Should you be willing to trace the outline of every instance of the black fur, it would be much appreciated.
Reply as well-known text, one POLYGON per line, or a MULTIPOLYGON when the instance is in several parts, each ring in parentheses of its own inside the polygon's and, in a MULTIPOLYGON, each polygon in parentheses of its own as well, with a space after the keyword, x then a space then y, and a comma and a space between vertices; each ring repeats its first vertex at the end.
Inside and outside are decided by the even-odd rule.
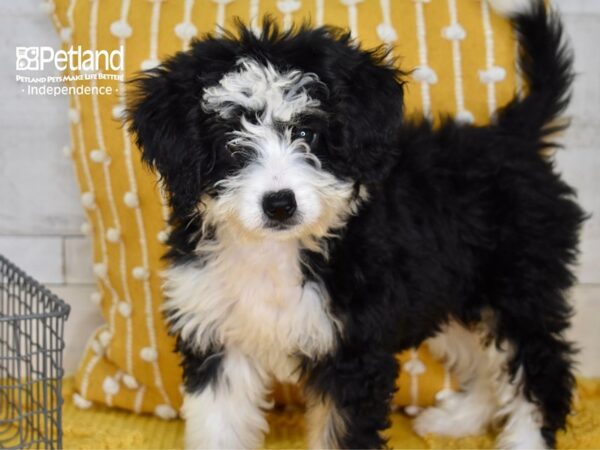
POLYGON ((184 380, 184 385, 187 392, 199 392, 207 386, 215 382, 220 373, 221 365, 224 354, 223 348, 219 348, 214 346, 208 351, 202 354, 198 353, 189 342, 177 337, 176 340, 176 350, 182 355, 182 361, 181 365, 183 369, 184 380))
MULTIPOLYGON (((479 321, 483 310, 490 307, 496 316, 495 342, 509 341, 516 350, 510 364, 511 376, 522 367, 524 392, 543 412, 543 435, 549 447, 555 445, 555 431, 564 427, 573 394, 572 345, 563 337, 572 312, 563 294, 575 282, 569 267, 576 261, 579 228, 585 216, 574 200, 574 192, 560 178, 542 152, 553 144, 544 142, 567 103, 572 76, 572 55, 562 40, 562 23, 539 2, 533 12, 512 19, 522 47, 521 65, 529 86, 528 94, 499 110, 495 124, 483 127, 461 125, 448 118, 435 130, 427 121, 402 121, 402 74, 385 63, 382 51, 368 52, 350 44, 349 35, 327 28, 281 32, 268 20, 259 38, 241 26, 240 37, 207 37, 135 81, 139 95, 130 107, 131 128, 136 134, 145 161, 158 170, 169 188, 173 230, 168 257, 173 265, 194 258, 194 247, 201 237, 201 216, 195 213, 201 193, 213 191, 214 183, 241 166, 224 147, 224 134, 235 126, 202 111, 199 100, 204 88, 216 84, 241 55, 281 67, 316 73, 328 90, 318 93, 328 116, 316 154, 334 175, 366 186, 370 198, 339 232, 340 238, 328 240, 329 258, 305 251, 306 277, 322 280, 331 295, 333 312, 345 325, 337 352, 319 361, 304 360, 307 389, 331 397, 349 424, 341 445, 350 448, 377 448, 386 443, 379 433, 389 425, 387 416, 397 370, 394 353, 422 343, 452 317, 470 325, 479 321)), ((194 389, 217 370, 212 363, 207 372, 198 366, 204 358, 181 343, 188 386, 194 389)))

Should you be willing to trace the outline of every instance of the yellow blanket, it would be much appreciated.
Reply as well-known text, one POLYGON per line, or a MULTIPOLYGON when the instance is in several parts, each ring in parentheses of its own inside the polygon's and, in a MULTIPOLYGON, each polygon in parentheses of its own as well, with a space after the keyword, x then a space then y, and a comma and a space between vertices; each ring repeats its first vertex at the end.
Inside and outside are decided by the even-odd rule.
MULTIPOLYGON (((98 406, 88 410, 76 409, 71 400, 73 386, 72 379, 65 382, 65 403, 63 412, 64 436, 64 449, 163 449, 182 448, 183 422, 179 420, 164 421, 152 416, 138 416, 129 412, 121 411, 98 406)), ((590 380, 580 379, 578 383, 578 391, 575 410, 569 420, 567 432, 561 432, 558 437, 558 447, 562 449, 600 449, 600 380, 590 380)), ((389 444, 391 448, 406 449, 449 448, 454 449, 493 448, 493 434, 453 440, 435 436, 429 436, 422 439, 413 433, 410 426, 410 419, 399 413, 393 413, 392 418, 392 426, 387 433, 390 438, 389 444)), ((273 412, 269 417, 270 430, 265 443, 265 449, 281 449, 305 448, 303 415, 299 409, 273 412)))

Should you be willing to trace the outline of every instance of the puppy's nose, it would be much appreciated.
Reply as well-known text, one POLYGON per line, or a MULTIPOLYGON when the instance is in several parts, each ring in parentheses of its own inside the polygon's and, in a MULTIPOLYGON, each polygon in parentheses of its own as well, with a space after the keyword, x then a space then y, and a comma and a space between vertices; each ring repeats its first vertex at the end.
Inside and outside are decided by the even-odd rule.
POLYGON ((269 192, 264 195, 262 203, 263 210, 266 216, 273 220, 279 221, 283 221, 290 218, 296 210, 297 206, 295 196, 293 191, 289 189, 284 189, 284 190, 269 192))

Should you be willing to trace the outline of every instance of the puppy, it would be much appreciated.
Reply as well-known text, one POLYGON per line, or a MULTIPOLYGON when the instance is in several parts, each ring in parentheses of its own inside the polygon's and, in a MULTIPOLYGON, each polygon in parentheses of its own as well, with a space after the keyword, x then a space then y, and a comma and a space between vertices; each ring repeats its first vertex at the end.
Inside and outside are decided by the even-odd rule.
POLYGON ((413 122, 403 119, 403 74, 388 64, 384 50, 361 50, 346 33, 328 27, 282 32, 268 19, 258 36, 240 24, 239 35, 208 36, 134 80, 135 94, 129 108, 130 127, 147 163, 159 173, 167 189, 171 208, 165 312, 183 362, 187 448, 258 448, 268 427, 264 417, 271 380, 304 383, 311 448, 381 448, 399 367, 394 355, 429 340, 432 350, 456 371, 462 389, 416 418, 415 431, 460 436, 484 431, 492 422, 502 425, 497 446, 508 448, 554 447, 556 431, 564 426, 573 395, 572 345, 563 337, 571 312, 563 293, 575 282, 569 267, 576 259, 579 226, 585 216, 543 152, 548 149, 547 137, 567 103, 572 76, 572 55, 563 42, 559 17, 545 9, 542 0, 494 0, 511 18, 521 46, 521 68, 529 90, 498 111, 494 124, 483 127, 460 124, 447 117, 435 130, 428 121, 413 122))

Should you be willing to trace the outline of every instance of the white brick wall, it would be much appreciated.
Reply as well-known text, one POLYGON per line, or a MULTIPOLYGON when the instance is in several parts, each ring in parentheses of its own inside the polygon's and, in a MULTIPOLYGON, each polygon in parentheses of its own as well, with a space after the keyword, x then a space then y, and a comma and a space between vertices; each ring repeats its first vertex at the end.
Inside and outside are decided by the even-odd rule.
MULTIPOLYGON (((0 1, 0 62, 0 124, 0 250, 32 275, 48 285, 72 304, 73 312, 67 329, 69 346, 67 368, 72 370, 85 340, 80 334, 93 328, 100 318, 88 300, 92 282, 90 244, 78 231, 83 218, 70 160, 63 156, 62 147, 70 142, 66 123, 68 100, 64 97, 29 97, 21 92, 14 78, 15 45, 45 45, 58 46, 59 42, 49 20, 38 8, 39 0, 0 1)), ((600 375, 600 329, 593 323, 600 310, 600 168, 600 152, 597 148, 600 137, 600 60, 597 56, 600 39, 600 0, 554 0, 564 12, 568 31, 575 45, 578 76, 571 112, 573 125, 566 138, 567 150, 559 153, 557 163, 567 180, 578 189, 582 205, 595 216, 586 224, 583 236, 581 263, 579 269, 580 281, 585 284, 573 293, 579 313, 576 317, 574 335, 584 348, 582 369, 584 373, 600 375)))
POLYGON ((577 14, 586 13, 600 13, 600 2, 597 0, 551 0, 554 4, 558 5, 563 13, 573 13, 577 14))

